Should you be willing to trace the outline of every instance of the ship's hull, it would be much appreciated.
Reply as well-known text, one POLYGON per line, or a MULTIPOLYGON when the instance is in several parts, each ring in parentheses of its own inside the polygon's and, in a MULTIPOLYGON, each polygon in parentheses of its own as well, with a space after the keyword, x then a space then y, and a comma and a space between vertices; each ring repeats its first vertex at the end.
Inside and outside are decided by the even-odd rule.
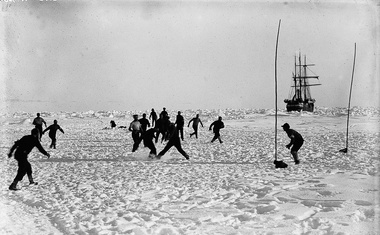
POLYGON ((286 108, 288 112, 293 111, 302 111, 313 112, 314 110, 314 103, 312 102, 302 102, 292 101, 288 101, 286 107, 286 108))

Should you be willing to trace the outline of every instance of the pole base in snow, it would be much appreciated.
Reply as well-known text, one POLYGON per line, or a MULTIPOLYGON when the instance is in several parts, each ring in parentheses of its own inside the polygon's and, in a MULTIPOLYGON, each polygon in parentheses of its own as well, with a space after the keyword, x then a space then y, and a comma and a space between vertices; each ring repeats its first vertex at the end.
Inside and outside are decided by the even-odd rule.
POLYGON ((272 163, 274 163, 276 168, 287 168, 288 165, 284 162, 282 161, 273 160, 275 161, 272 163))
POLYGON ((348 152, 348 149, 346 148, 339 150, 339 152, 346 153, 348 152))

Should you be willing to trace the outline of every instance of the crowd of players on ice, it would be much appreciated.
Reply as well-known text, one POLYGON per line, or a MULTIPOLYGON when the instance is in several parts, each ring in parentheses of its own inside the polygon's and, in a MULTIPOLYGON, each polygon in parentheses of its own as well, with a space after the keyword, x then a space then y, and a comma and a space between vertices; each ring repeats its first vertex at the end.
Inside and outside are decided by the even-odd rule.
MULTIPOLYGON (((150 149, 149 157, 153 159, 159 159, 173 146, 188 160, 190 159, 189 155, 182 149, 181 143, 184 139, 183 129, 184 131, 185 121, 179 110, 175 122, 171 122, 165 107, 161 112, 158 116, 154 109, 152 109, 148 120, 145 112, 140 119, 137 114, 133 115, 133 120, 128 127, 124 126, 117 127, 116 123, 113 121, 110 122, 111 128, 127 128, 132 134, 133 143, 132 152, 136 152, 142 141, 144 146, 150 149), (167 142, 164 148, 158 154, 155 145, 160 139, 161 134, 161 143, 167 142), (151 120, 152 124, 148 121, 151 120)), ((10 190, 18 190, 17 185, 26 174, 31 185, 38 183, 33 180, 32 173, 32 168, 28 160, 28 155, 35 146, 40 152, 49 158, 50 154, 43 148, 40 142, 42 135, 49 130, 49 136, 51 140, 50 148, 56 148, 56 135, 58 130, 64 133, 63 129, 59 126, 57 120, 54 120, 53 124, 48 127, 44 119, 37 112, 37 116, 33 121, 35 128, 31 130, 31 135, 24 136, 20 139, 16 141, 9 151, 8 157, 11 158, 14 151, 14 156, 18 163, 18 167, 17 174, 13 181, 9 187, 10 190), (46 129, 42 130, 44 124, 46 129)), ((295 164, 299 164, 298 151, 302 146, 304 141, 301 135, 296 131, 290 128, 289 124, 285 123, 282 127, 292 141, 286 147, 291 150, 291 153, 294 159, 295 164)), ((221 116, 209 126, 209 131, 213 130, 214 136, 211 141, 211 143, 217 140, 221 143, 223 143, 220 136, 220 130, 224 128, 224 124, 221 116)), ((198 129, 199 123, 203 128, 203 124, 198 114, 187 123, 189 128, 191 123, 194 132, 190 134, 190 137, 194 136, 198 139, 198 129)))

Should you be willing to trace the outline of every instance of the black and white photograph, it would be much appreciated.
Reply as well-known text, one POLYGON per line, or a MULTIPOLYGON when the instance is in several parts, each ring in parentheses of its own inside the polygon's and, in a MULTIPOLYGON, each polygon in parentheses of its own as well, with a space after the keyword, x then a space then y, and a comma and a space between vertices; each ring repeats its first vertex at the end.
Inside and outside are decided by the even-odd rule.
POLYGON ((0 234, 9 235, 86 235, 217 235, 380 235, 380 2, 375 0, 213 0, 0 0, 0 234))

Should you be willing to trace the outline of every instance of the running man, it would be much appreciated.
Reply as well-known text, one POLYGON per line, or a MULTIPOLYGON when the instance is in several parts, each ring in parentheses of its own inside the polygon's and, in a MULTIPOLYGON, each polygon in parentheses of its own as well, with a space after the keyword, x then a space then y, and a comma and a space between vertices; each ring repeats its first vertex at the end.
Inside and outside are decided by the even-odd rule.
POLYGON ((138 119, 138 115, 136 114, 134 115, 133 116, 134 120, 131 122, 129 127, 128 130, 132 132, 132 138, 134 142, 132 152, 135 152, 138 148, 141 141, 141 134, 143 131, 141 125, 141 124, 138 119))
POLYGON ((28 155, 34 147, 37 147, 40 152, 50 158, 50 154, 45 151, 38 139, 39 135, 39 131, 36 129, 31 130, 31 135, 24 136, 19 140, 17 140, 11 148, 9 153, 7 154, 10 159, 15 149, 16 150, 14 156, 18 163, 18 169, 17 174, 11 185, 9 186, 9 190, 18 190, 16 186, 18 182, 22 180, 26 173, 30 184, 37 184, 37 182, 34 182, 32 175, 32 169, 31 165, 28 161, 28 155))
POLYGON ((57 120, 54 120, 54 124, 51 125, 42 132, 42 134, 43 134, 49 130, 49 137, 50 137, 52 141, 50 147, 51 148, 57 149, 56 148, 56 136, 57 130, 60 130, 64 135, 64 132, 62 128, 57 124, 57 120))
POLYGON ((218 120, 215 121, 210 125, 209 130, 211 130, 213 126, 213 128, 214 136, 212 140, 211 141, 212 144, 216 139, 218 139, 220 143, 224 143, 223 142, 220 137, 220 129, 224 128, 224 123, 222 122, 222 118, 223 117, 219 116, 218 120))
POLYGON ((202 126, 203 127, 204 127, 202 122, 201 121, 199 117, 199 114, 197 114, 196 117, 193 118, 189 121, 188 126, 189 127, 191 122, 193 122, 192 129, 193 127, 194 132, 190 134, 190 138, 193 135, 197 136, 195 137, 198 138, 198 128, 199 122, 202 126))
POLYGON ((177 127, 172 123, 169 126, 169 134, 170 132, 169 140, 167 144, 163 150, 155 157, 158 159, 159 159, 173 146, 175 146, 180 153, 188 160, 189 160, 189 155, 182 149, 181 144, 181 143, 177 127))
POLYGON ((34 127, 39 131, 39 135, 38 137, 40 141, 42 136, 43 130, 43 124, 45 124, 45 129, 47 126, 47 125, 45 121, 41 116, 40 118, 40 113, 37 113, 37 117, 34 119, 32 124, 36 126, 34 127))
POLYGON ((283 129, 291 140, 291 142, 285 147, 291 150, 291 153, 294 159, 295 164, 299 164, 300 162, 298 158, 298 151, 301 147, 303 145, 304 141, 303 137, 296 131, 292 129, 290 129, 290 127, 288 123, 284 123, 286 124, 282 125, 283 129), (293 147, 290 149, 291 145, 293 147))

